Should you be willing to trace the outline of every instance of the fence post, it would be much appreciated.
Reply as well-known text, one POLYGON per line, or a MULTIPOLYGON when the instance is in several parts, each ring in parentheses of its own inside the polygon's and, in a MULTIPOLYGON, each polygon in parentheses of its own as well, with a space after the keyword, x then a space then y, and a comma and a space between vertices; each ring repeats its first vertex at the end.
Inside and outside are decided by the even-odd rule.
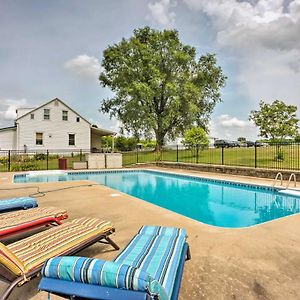
POLYGON ((138 148, 138 147, 136 147, 136 163, 139 163, 138 148))
POLYGON ((82 149, 80 149, 80 161, 82 161, 82 149))
POLYGON ((178 164, 179 161, 179 147, 177 143, 176 148, 176 160, 178 164))
POLYGON ((8 170, 10 173, 11 165, 11 150, 8 150, 8 170))
POLYGON ((199 146, 197 143, 196 148, 196 162, 198 165, 199 161, 199 157, 198 159, 199 151, 199 146))
POLYGON ((47 148, 46 158, 47 166, 47 170, 49 170, 49 151, 47 148))
POLYGON ((224 145, 222 145, 221 158, 222 156, 221 160, 222 158, 222 165, 224 165, 224 145))
POLYGON ((255 141, 254 146, 255 149, 254 154, 254 167, 257 168, 257 145, 255 141))

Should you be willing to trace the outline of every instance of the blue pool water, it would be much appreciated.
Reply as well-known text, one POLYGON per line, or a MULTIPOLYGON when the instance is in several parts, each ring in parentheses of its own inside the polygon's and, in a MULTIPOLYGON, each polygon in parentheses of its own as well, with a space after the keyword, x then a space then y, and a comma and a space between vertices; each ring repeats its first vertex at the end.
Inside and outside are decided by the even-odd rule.
POLYGON ((268 221, 300 212, 300 198, 293 196, 283 195, 271 189, 262 187, 243 184, 241 185, 223 181, 211 180, 173 174, 150 171, 145 171, 137 170, 135 171, 110 171, 56 174, 50 175, 38 175, 34 176, 26 175, 15 175, 14 182, 40 182, 61 181, 84 180, 91 180, 154 204, 168 209, 198 221, 215 226, 235 228, 246 227, 268 221))

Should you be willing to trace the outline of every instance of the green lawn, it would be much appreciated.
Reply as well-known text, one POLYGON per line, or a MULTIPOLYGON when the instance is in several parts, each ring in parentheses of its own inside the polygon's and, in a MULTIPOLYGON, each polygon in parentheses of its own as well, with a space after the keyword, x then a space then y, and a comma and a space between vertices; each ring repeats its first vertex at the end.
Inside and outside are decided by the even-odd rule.
MULTIPOLYGON (((179 161, 177 162, 197 163, 222 165, 222 148, 215 148, 213 149, 199 150, 198 157, 195 151, 187 150, 178 150, 178 160, 177 157, 177 150, 164 150, 160 158, 157 153, 150 151, 145 151, 123 153, 123 165, 126 166, 136 163, 154 162, 158 160, 174 162, 179 161)), ((263 168, 290 169, 300 170, 300 145, 288 145, 286 146, 281 146, 280 150, 283 156, 283 160, 276 159, 276 154, 278 151, 277 146, 261 147, 257 147, 256 158, 256 167, 263 168)), ((254 146, 249 148, 225 148, 223 152, 223 164, 226 165, 238 166, 255 167, 255 150, 254 146)))

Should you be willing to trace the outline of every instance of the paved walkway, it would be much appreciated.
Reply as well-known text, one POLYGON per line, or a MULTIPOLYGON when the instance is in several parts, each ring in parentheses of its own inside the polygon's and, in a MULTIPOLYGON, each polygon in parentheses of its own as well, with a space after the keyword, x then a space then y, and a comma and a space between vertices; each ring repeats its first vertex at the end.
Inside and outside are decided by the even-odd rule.
MULTIPOLYGON (((28 195, 36 191, 36 186, 40 187, 41 191, 61 189, 56 191, 46 193, 44 197, 38 198, 39 206, 54 206, 66 208, 69 212, 70 220, 84 215, 110 220, 115 224, 117 231, 113 238, 123 249, 131 238, 143 224, 147 224, 185 227, 189 236, 188 240, 191 248, 192 260, 186 263, 179 300, 220 299, 300 299, 300 214, 245 229, 229 229, 213 227, 193 220, 103 186, 87 186, 89 181, 25 184, 11 184, 11 173, 0 173, 0 199, 3 198, 28 195), (4 188, 13 188, 13 190, 1 190, 4 188)), ((15 290, 10 299, 47 299, 47 295, 42 292, 37 292, 38 278, 15 290)), ((115 257, 119 252, 111 250, 109 246, 96 244, 81 252, 80 255, 108 259, 115 257)), ((272 184, 272 180, 267 180, 245 177, 182 171, 177 171, 181 173, 193 173, 201 176, 228 179, 251 183, 272 184)), ((1 282, 0 293, 4 286, 1 282)), ((5 243, 14 241, 10 238, 5 243)))

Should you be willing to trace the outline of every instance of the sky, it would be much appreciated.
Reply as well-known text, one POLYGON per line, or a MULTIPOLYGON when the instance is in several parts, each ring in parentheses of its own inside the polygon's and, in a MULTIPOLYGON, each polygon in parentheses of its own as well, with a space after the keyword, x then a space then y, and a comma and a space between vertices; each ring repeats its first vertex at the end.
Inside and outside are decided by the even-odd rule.
POLYGON ((84 1, 72 0, 0 0, 0 127, 13 125, 16 107, 35 107, 57 97, 64 101, 94 124, 106 129, 117 131, 120 125, 117 120, 110 120, 108 115, 98 112, 102 100, 112 95, 110 90, 100 86, 98 78, 101 68, 102 53, 106 47, 131 36, 134 29, 147 25, 158 30, 174 28, 179 31, 181 41, 196 48, 198 57, 207 53, 215 53, 219 64, 228 78, 226 85, 222 90, 222 102, 215 107, 210 124, 210 136, 217 138, 236 139, 241 136, 251 140, 257 139, 258 130, 248 119, 250 111, 258 108, 260 99, 270 103, 277 99, 282 100, 286 103, 300 106, 300 0, 209 0, 88 0, 84 1))

